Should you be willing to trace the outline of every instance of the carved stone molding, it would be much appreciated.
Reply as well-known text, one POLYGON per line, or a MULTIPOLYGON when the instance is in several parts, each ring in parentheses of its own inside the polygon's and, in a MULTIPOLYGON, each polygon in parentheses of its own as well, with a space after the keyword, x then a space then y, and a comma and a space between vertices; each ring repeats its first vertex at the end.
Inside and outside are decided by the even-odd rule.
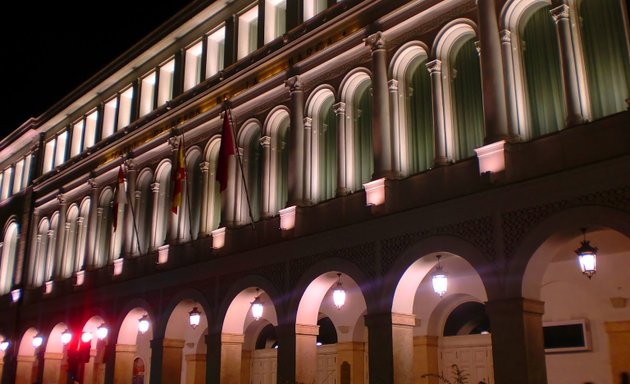
POLYGON ((384 49, 385 47, 385 41, 381 31, 380 33, 380 31, 368 36, 365 40, 365 45, 369 47, 373 51, 379 49, 384 49))
POLYGON ((285 86, 288 87, 290 92, 292 93, 298 91, 303 91, 303 82, 300 76, 296 75, 296 76, 291 77, 285 81, 285 86))

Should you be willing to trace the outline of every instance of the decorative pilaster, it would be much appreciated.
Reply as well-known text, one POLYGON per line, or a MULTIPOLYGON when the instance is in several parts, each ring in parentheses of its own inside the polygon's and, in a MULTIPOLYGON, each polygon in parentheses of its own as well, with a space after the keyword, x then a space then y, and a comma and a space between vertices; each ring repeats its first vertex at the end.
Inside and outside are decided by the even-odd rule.
POLYGON ((390 121, 390 110, 388 89, 387 64, 387 53, 385 47, 385 41, 382 32, 376 32, 366 38, 365 43, 371 50, 372 57, 373 87, 372 136, 372 142, 374 158, 374 173, 371 178, 392 177, 392 155, 390 121))
POLYGON ((58 194, 57 197, 59 204, 59 215, 56 233, 57 235, 55 247, 54 246, 55 252, 53 256, 54 264, 54 278, 63 278, 64 267, 63 262, 64 250, 65 242, 66 226, 67 204, 66 200, 63 194, 58 194))
POLYGON ((214 190, 214 177, 212 180, 212 187, 209 183, 209 162, 204 161, 199 164, 200 169, 201 173, 201 201, 200 228, 200 236, 207 236, 209 233, 208 224, 209 218, 213 217, 210 211, 212 206, 208 204, 208 199, 212 194, 214 190))
POLYGON ((98 216, 97 211, 99 204, 98 186, 95 178, 90 178, 88 181, 90 188, 90 210, 88 220, 87 247, 86 245, 86 269, 91 270, 95 268, 95 261, 97 245, 98 223, 98 216))
POLYGON ((314 192, 312 189, 312 181, 313 177, 312 166, 312 162, 313 158, 312 153, 313 150, 312 145, 312 118, 308 117, 304 117, 302 121, 303 133, 303 146, 304 144, 303 152, 304 156, 303 169, 303 180, 304 184, 303 189, 303 202, 308 205, 313 204, 314 192))
POLYGON ((398 80, 393 79, 388 81, 389 97, 390 106, 391 106, 390 122, 392 141, 392 169, 394 175, 401 176, 402 170, 402 162, 401 158, 402 154, 408 152, 401 147, 401 136, 399 119, 400 117, 399 94, 398 80))
POLYGON ((441 68, 442 64, 440 60, 436 59, 427 63, 426 66, 430 74, 432 90, 433 123, 435 142, 435 166, 441 166, 446 165, 450 162, 448 150, 446 126, 445 122, 443 98, 443 85, 441 68))
POLYGON ((271 138, 270 136, 262 136, 259 141, 262 148, 262 159, 263 163, 262 182, 262 217, 265 218, 272 217, 276 209, 275 204, 276 183, 272 180, 272 176, 275 180, 275 175, 272 175, 272 170, 276 169, 272 159, 271 138))
POLYGON ((514 57, 511 33, 510 30, 505 29, 500 32, 500 38, 502 50, 503 64, 503 71, 506 89, 505 93, 506 97, 508 112, 508 135, 512 138, 518 138, 520 134, 518 99, 518 94, 516 88, 516 83, 514 77, 515 73, 514 62, 514 57))
POLYGON ((348 170, 346 158, 347 158, 347 146, 348 134, 346 126, 346 103, 340 102, 333 105, 333 110, 336 116, 337 128, 337 189, 336 194, 339 196, 347 195, 350 191, 348 187, 348 170))
POLYGON ((125 173, 127 185, 125 191, 129 207, 125 209, 124 220, 124 237, 123 241, 124 247, 124 255, 127 257, 131 256, 137 246, 133 245, 137 243, 136 232, 137 224, 135 218, 138 218, 137 213, 135 213, 136 205, 130 191, 136 191, 136 184, 137 172, 133 159, 128 159, 124 162, 126 171, 125 173))
POLYGON ((301 150, 304 146, 304 128, 303 124, 304 112, 304 97, 303 84, 300 76, 293 76, 286 81, 285 85, 289 87, 291 100, 290 103, 290 127, 290 139, 291 145, 289 149, 288 189, 288 206, 298 204, 304 199, 304 183, 305 173, 304 161, 305 155, 301 150))
POLYGON ((164 223, 159 223, 158 220, 159 199, 160 183, 156 182, 150 185, 152 194, 153 203, 152 218, 151 233, 151 237, 150 250, 155 250, 162 244, 158 244, 157 233, 157 228, 160 224, 164 225, 164 223))

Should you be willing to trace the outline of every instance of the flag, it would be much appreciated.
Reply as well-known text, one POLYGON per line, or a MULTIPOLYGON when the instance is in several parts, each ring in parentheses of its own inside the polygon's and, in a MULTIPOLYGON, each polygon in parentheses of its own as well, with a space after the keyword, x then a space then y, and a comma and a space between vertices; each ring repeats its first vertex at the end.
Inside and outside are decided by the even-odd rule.
POLYGON ((119 206, 127 203, 126 191, 125 186, 125 177, 122 165, 119 166, 118 178, 115 197, 114 201, 112 217, 113 227, 115 232, 117 228, 119 206))
POLYGON ((182 204, 183 196, 183 184, 186 179, 186 170, 184 153, 183 142, 183 137, 179 143, 177 158, 177 164, 173 168, 173 183, 174 181, 172 200, 171 211, 177 215, 178 209, 182 204))
POLYGON ((228 174, 228 165, 230 156, 234 156, 236 153, 235 143, 231 123, 231 114, 229 109, 226 109, 224 116, 218 162, 216 179, 219 183, 221 192, 225 190, 227 186, 228 174))

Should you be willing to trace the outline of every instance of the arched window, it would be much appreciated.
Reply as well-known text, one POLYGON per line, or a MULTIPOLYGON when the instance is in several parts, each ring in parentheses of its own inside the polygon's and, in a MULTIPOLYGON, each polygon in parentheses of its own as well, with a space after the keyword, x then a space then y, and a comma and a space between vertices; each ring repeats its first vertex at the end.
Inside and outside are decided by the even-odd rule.
POLYGON ((260 205, 261 195, 260 193, 262 165, 260 140, 261 136, 261 130, 259 122, 246 122, 239 133, 238 142, 238 147, 242 149, 242 170, 244 173, 244 178, 241 174, 241 166, 237 166, 236 187, 236 208, 235 216, 237 224, 242 224, 250 222, 250 206, 252 216, 254 221, 258 220, 260 216, 260 205), (242 181, 245 180, 246 186, 242 181))
POLYGON ((68 210, 65 231, 66 229, 64 251, 62 257, 61 274, 63 278, 71 277, 74 269, 77 250, 78 232, 78 225, 79 211, 77 206, 74 203, 68 210))
POLYGON ((628 36, 628 9, 625 9, 626 20, 624 21, 624 6, 620 0, 580 0, 578 4, 585 61, 593 117, 598 118, 625 110, 627 106, 624 100, 630 97, 630 60, 628 36))
POLYGON ((362 184, 371 181, 374 165, 372 150, 372 103, 371 82, 365 79, 357 88, 353 100, 353 109, 352 114, 354 118, 354 137, 355 177, 353 190, 358 190, 362 184))
POLYGON ((466 335, 488 333, 490 330, 490 323, 485 311, 485 305, 477 302, 466 302, 457 306, 449 315, 445 323, 443 333, 444 336, 449 336, 466 335))
POLYGON ((461 159, 476 155, 474 149, 482 146, 484 137, 482 96, 481 89, 481 78, 479 56, 475 47, 474 38, 462 38, 458 41, 459 47, 454 47, 449 58, 452 91, 451 95, 454 115, 455 131, 456 158, 461 159))
POLYGON ((55 277, 56 271, 56 266, 58 262, 57 258, 56 249, 58 233, 59 217, 59 211, 53 213, 50 223, 51 223, 49 232, 48 233, 48 247, 47 254, 46 277, 45 282, 51 280, 55 277))
POLYGON ((564 109, 562 77, 559 54, 558 39, 555 25, 550 13, 551 6, 546 5, 533 12, 521 28, 521 46, 527 90, 529 118, 530 136, 535 137, 557 131, 564 126, 564 109))
POLYGON ((80 208, 80 212, 78 224, 78 232, 77 247, 74 270, 75 272, 83 270, 86 264, 87 250, 86 251, 87 244, 88 222, 89 222, 90 206, 91 202, 89 198, 85 198, 81 204, 80 208))
POLYGON ((313 144, 314 148, 313 153, 313 166, 314 186, 316 186, 314 202, 323 201, 335 197, 337 185, 336 173, 337 163, 337 146, 336 142, 337 132, 336 116, 333 110, 334 97, 331 92, 330 94, 326 94, 313 118, 312 125, 313 144))
POLYGON ((17 252, 19 229, 17 223, 11 222, 6 228, 3 238, 2 249, 0 255, 0 295, 10 292, 13 287, 13 283, 15 271, 17 252))
POLYGON ((213 137, 206 147, 205 154, 207 171, 206 179, 207 177, 206 185, 203 185, 205 196, 201 197, 206 201, 203 201, 201 214, 202 230, 204 234, 208 234, 213 230, 219 227, 221 220, 221 197, 219 184, 216 180, 216 174, 219 150, 220 148, 220 137, 213 137))
POLYGON ((134 207, 136 210, 136 221, 135 225, 138 232, 138 239, 133 246, 135 250, 139 245, 140 249, 135 252, 137 254, 144 254, 149 250, 150 246, 153 223, 153 219, 152 215, 153 209, 153 197, 151 187, 153 177, 152 173, 149 169, 145 169, 139 174, 136 188, 138 192, 134 207))
POLYGON ((101 267, 107 265, 111 258, 111 249, 113 225, 112 222, 112 213, 113 193, 111 188, 106 188, 101 193, 97 210, 97 229, 98 227, 97 238, 95 264, 96 267, 101 267))
POLYGON ((287 109, 279 109, 271 113, 266 123, 265 130, 269 136, 262 139, 263 153, 263 181, 262 196, 263 202, 262 211, 264 216, 269 217, 276 215, 278 211, 286 206, 288 196, 288 192, 289 132, 290 119, 287 109))
POLYGON ((44 218, 40 221, 34 242, 35 246, 33 247, 29 273, 31 286, 35 287, 43 285, 43 283, 52 277, 52 263, 48 263, 48 247, 52 245, 49 241, 50 223, 47 218, 44 218))
POLYGON ((171 219, 171 180, 171 165, 170 161, 164 161, 157 169, 156 174, 157 200, 157 206, 155 207, 155 228, 153 228, 154 238, 153 248, 156 249, 166 243, 169 226, 171 219))
POLYGON ((409 141, 410 169, 412 173, 420 172, 429 168, 433 165, 434 155, 434 137, 432 119, 431 90, 430 75, 426 68, 426 56, 424 57, 418 57, 411 65, 406 74, 405 83, 407 114, 407 119, 409 130, 409 141))
POLYGON ((201 151, 197 148, 191 148, 186 155, 186 181, 182 195, 182 203, 178 217, 179 219, 179 231, 178 238, 186 240, 196 239, 199 233, 201 196, 201 178, 202 178, 200 165, 201 159, 201 151))

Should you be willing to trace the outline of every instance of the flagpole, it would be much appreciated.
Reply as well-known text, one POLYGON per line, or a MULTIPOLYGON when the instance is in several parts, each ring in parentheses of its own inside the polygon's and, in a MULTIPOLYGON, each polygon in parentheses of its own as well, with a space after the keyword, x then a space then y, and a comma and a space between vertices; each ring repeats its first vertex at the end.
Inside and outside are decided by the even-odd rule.
POLYGON ((135 234, 139 254, 142 254, 141 243, 140 245, 139 237, 139 233, 137 225, 136 216, 135 210, 133 202, 133 198, 131 195, 130 191, 126 188, 125 187, 126 190, 127 198, 129 202, 132 218, 135 234))
MULTIPOLYGON (((244 170, 240 153, 240 152, 237 146, 236 151, 236 156, 240 169, 241 177, 245 191, 246 195, 246 200, 247 202, 249 215, 252 227, 252 229, 255 229, 255 225, 252 211, 250 199, 247 186, 244 170)), ((234 134, 234 128, 235 126, 233 118, 232 120, 231 110, 228 108, 226 108, 226 118, 228 118, 230 122, 230 127, 232 130, 233 137, 237 137, 234 134)))

